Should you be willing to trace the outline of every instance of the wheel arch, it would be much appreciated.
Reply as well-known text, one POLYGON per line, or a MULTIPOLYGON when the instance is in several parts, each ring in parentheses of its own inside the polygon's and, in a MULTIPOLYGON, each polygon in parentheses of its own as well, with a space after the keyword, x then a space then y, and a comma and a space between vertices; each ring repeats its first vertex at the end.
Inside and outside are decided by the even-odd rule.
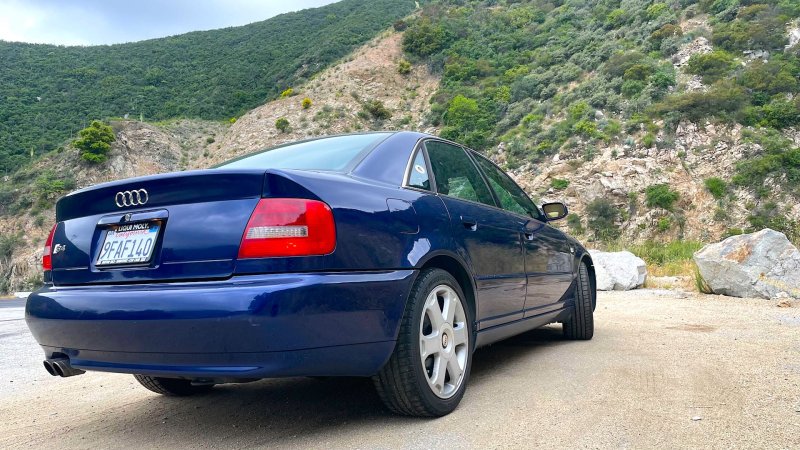
POLYGON ((595 269, 592 258, 587 251, 581 258, 579 262, 581 264, 585 264, 587 268, 589 275, 589 279, 591 288, 592 300, 593 312, 596 308, 597 304, 597 289, 596 274, 595 269))
POLYGON ((456 256, 452 254, 443 252, 441 253, 435 253, 428 255, 425 259, 421 261, 419 266, 420 270, 431 268, 437 268, 445 271, 451 274, 459 284, 464 294, 472 316, 472 321, 476 320, 477 308, 477 299, 475 282, 466 265, 456 256))

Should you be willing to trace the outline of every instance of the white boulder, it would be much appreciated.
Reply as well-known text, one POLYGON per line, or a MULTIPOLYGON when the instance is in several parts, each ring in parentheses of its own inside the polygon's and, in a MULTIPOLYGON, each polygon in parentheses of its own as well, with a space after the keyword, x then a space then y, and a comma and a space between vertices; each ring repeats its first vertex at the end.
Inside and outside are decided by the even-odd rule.
POLYGON ((618 290, 622 291, 635 289, 642 286, 645 282, 647 275, 646 263, 642 259, 637 257, 632 253, 627 251, 617 252, 606 252, 595 250, 590 250, 591 257, 594 265, 597 284, 597 290, 604 291, 618 290))
POLYGON ((784 234, 770 229, 765 229, 758 232, 730 237, 718 243, 706 245, 694 255, 694 259, 704 280, 713 293, 737 297, 750 297, 770 299, 787 297, 800 298, 800 251, 788 240, 784 234))

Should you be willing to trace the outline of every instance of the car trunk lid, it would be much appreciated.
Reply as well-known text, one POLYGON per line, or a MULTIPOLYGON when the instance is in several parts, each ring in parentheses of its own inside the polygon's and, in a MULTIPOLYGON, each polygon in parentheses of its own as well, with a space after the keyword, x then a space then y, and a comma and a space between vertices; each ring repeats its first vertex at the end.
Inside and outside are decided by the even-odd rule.
POLYGON ((77 191, 61 199, 56 206, 57 225, 52 244, 52 280, 55 285, 149 282, 158 281, 226 278, 232 274, 243 230, 264 189, 264 170, 221 170, 217 169, 166 174, 108 183, 77 191))

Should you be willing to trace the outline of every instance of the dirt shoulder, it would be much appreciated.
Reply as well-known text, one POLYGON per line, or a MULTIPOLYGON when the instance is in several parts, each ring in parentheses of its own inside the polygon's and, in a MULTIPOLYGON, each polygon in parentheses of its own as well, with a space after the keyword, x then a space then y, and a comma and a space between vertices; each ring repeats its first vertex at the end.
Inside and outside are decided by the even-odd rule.
POLYGON ((797 448, 800 444, 800 307, 777 308, 774 302, 695 295, 683 297, 670 291, 643 290, 623 293, 601 293, 596 314, 596 336, 589 342, 565 342, 555 327, 542 329, 477 351, 470 387, 460 407, 452 415, 431 421, 393 416, 384 410, 367 380, 320 381, 309 379, 268 380, 244 385, 218 387, 208 396, 180 399, 159 397, 138 386, 131 376, 93 373, 68 379, 49 378, 39 367, 38 353, 10 347, 34 345, 30 337, 3 343, 5 357, 21 368, 0 384, 0 447, 118 447, 169 448, 204 447, 386 448, 409 447, 485 448, 489 447, 624 448, 797 448), (28 369, 36 364, 35 377, 28 369))

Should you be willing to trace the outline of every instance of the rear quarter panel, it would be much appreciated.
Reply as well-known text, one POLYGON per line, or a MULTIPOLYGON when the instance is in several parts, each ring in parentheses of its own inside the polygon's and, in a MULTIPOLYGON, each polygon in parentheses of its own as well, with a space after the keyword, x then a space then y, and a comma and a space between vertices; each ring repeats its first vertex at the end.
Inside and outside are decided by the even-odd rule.
POLYGON ((389 270, 417 267, 420 261, 434 251, 453 248, 449 230, 449 215, 441 200, 433 195, 343 174, 290 171, 281 171, 273 174, 285 180, 281 183, 271 183, 269 196, 305 196, 323 201, 331 207, 336 224, 337 243, 334 252, 329 255, 311 257, 254 259, 237 261, 237 274, 245 274, 326 270, 389 270))

